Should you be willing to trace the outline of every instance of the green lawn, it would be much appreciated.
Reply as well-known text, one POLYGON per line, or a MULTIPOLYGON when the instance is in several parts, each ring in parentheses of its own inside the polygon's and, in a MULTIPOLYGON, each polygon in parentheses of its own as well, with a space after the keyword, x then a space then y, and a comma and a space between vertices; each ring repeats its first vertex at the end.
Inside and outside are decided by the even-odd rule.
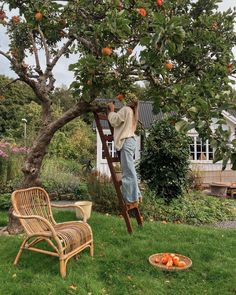
MULTIPOLYGON (((24 252, 17 267, 11 265, 23 238, 19 236, 0 236, 0 294, 5 295, 39 295, 54 295, 77 294, 82 295, 109 294, 116 295, 135 294, 156 295, 175 294, 197 295, 208 294, 217 295, 236 294, 236 259, 235 255, 236 243, 236 232, 232 230, 215 229, 207 227, 196 227, 179 224, 165 224, 150 222, 146 222, 143 228, 138 228, 134 222, 134 235, 127 234, 124 221, 120 218, 93 213, 89 221, 94 232, 95 248, 95 255, 92 259, 86 249, 77 261, 72 258, 68 265, 68 274, 65 280, 60 278, 58 270, 58 259, 33 252, 24 252), (158 252, 176 252, 190 257, 194 263, 190 270, 179 272, 164 272, 149 265, 148 256, 158 252)), ((58 221, 73 219, 75 214, 68 212, 59 212, 54 215, 58 221)), ((4 220, 5 212, 0 214, 0 221, 4 220)))

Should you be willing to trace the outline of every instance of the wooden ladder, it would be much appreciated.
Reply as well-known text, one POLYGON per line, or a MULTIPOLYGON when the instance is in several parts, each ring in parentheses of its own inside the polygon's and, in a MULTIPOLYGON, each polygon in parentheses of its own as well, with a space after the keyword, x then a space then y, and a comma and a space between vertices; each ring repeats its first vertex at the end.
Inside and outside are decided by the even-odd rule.
POLYGON ((114 130, 112 126, 110 124, 108 120, 108 116, 104 114, 101 114, 94 112, 94 116, 97 128, 101 139, 105 157, 106 157, 110 171, 112 180, 115 188, 121 210, 121 213, 125 220, 128 232, 131 234, 133 230, 132 227, 129 212, 131 210, 134 212, 138 225, 142 226, 143 224, 143 218, 140 213, 138 204, 136 205, 131 205, 127 206, 124 200, 123 195, 121 191, 121 188, 122 182, 118 180, 115 171, 113 164, 113 163, 118 162, 120 162, 120 159, 119 152, 117 157, 113 157, 110 155, 107 143, 109 141, 113 141, 113 136, 114 130), (102 126, 101 121, 106 121, 110 129, 111 133, 110 135, 105 135, 103 131, 103 127, 102 126))

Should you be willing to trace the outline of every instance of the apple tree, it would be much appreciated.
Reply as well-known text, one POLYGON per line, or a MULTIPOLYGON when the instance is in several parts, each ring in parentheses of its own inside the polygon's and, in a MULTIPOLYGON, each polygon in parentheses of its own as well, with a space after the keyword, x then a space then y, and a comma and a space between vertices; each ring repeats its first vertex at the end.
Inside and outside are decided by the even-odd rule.
POLYGON ((163 0, 142 1, 126 0, 87 1, 83 0, 54 1, 50 0, 0 0, 0 23, 5 29, 10 41, 8 51, 1 50, 2 45, 0 40, 0 54, 10 62, 11 68, 17 75, 18 79, 31 87, 42 110, 42 125, 22 170, 25 177, 23 186, 40 185, 40 168, 51 140, 56 131, 75 118, 83 114, 101 108, 95 102, 96 98, 101 97, 110 99, 131 90, 138 83, 148 83, 148 97, 154 101, 155 110, 167 112, 174 111, 178 116, 176 127, 183 130, 194 127, 203 136, 210 138, 218 150, 218 159, 228 159, 234 152, 235 142, 228 144, 228 136, 222 128, 221 110, 227 110, 233 107, 234 100, 232 86, 233 82, 232 77, 235 72, 235 61, 232 52, 236 39, 233 29, 235 17, 235 11, 218 12, 217 7, 217 0, 163 0), (76 102, 58 118, 53 118, 51 105, 55 82, 54 69, 63 55, 69 58, 72 53, 78 54, 78 61, 70 66, 70 70, 74 72, 75 78, 71 86, 76 102), (219 119, 217 132, 213 134, 210 128, 213 118, 219 119), (34 61, 29 63, 29 57, 33 57, 34 61))

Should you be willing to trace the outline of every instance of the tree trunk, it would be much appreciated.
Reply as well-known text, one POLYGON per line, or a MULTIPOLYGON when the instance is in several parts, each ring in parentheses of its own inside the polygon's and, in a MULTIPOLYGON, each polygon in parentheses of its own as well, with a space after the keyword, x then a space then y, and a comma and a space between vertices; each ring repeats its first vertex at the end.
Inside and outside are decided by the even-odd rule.
POLYGON ((28 156, 22 170, 24 174, 24 180, 22 186, 24 188, 26 188, 36 186, 41 186, 41 181, 39 177, 41 167, 45 154, 46 156, 48 146, 54 134, 54 133, 46 131, 43 130, 34 143, 33 147, 28 156))
MULTIPOLYGON (((46 128, 42 129, 29 154, 22 170, 24 174, 24 180, 21 187, 25 188, 37 186, 41 186, 41 182, 39 176, 40 171, 43 159, 47 151, 48 146, 54 134, 50 129, 46 128)), ((7 227, 7 231, 11 234, 18 234, 22 232, 22 227, 18 219, 13 216, 12 211, 13 213, 13 208, 10 208, 8 215, 9 219, 9 222, 7 227)))
POLYGON ((14 235, 22 233, 23 229, 18 218, 14 217, 13 213, 12 215, 13 209, 13 207, 11 207, 8 212, 8 216, 9 220, 7 227, 7 232, 8 230, 9 234, 14 235))

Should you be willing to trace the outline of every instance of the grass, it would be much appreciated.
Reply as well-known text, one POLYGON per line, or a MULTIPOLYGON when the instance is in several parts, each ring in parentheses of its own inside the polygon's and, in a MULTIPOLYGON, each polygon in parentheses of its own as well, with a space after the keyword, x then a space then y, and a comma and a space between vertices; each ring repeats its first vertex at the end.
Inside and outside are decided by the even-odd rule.
MULTIPOLYGON (((72 258, 68 265, 68 274, 66 279, 61 279, 58 270, 58 259, 33 252, 24 252, 17 267, 12 265, 22 240, 22 236, 0 236, 0 294, 9 295, 42 295, 71 295, 75 294, 84 295, 110 294, 115 295, 137 294, 154 295, 170 295, 174 294, 199 295, 204 294, 211 295, 231 295, 236 294, 236 267, 235 248, 236 232, 232 230, 226 230, 207 227, 197 227, 179 224, 163 224, 156 222, 146 222, 143 228, 138 228, 134 222, 134 235, 127 234, 124 221, 118 217, 93 213, 89 221, 94 232, 95 248, 95 257, 91 258, 88 250, 83 251, 77 261, 72 258), (148 256, 158 252, 176 252, 190 257, 194 263, 190 270, 181 272, 164 272, 148 264, 148 256)), ((62 211, 55 214, 56 220, 61 221, 75 218, 73 212, 62 211)), ((4 212, 0 212, 0 220, 4 220, 4 212)))
POLYGON ((6 226, 7 225, 8 219, 7 211, 1 210, 0 211, 0 227, 6 226))

